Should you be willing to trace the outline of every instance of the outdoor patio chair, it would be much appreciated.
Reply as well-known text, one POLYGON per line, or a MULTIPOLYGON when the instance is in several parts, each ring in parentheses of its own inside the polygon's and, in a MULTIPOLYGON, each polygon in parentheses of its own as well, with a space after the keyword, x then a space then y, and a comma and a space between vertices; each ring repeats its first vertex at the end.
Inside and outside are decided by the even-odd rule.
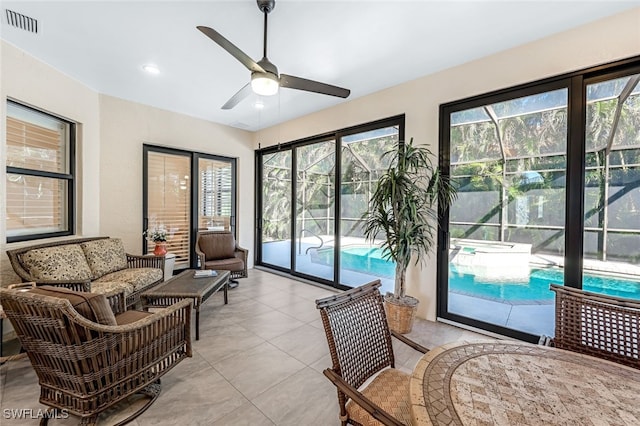
POLYGON ((248 276, 247 267, 248 250, 238 246, 232 233, 228 231, 199 231, 197 235, 195 249, 200 261, 200 269, 223 270, 228 270, 231 274, 230 283, 236 284, 230 287, 237 286, 237 278, 245 278, 248 276))
POLYGON ((377 280, 337 295, 317 300, 316 305, 320 312, 328 343, 333 366, 324 370, 325 374, 337 388, 341 424, 366 425, 382 424, 395 425, 411 424, 411 411, 409 393, 409 385, 410 375, 396 369, 391 338, 392 335, 421 353, 426 353, 428 349, 395 332, 389 330, 384 309, 382 296, 379 291, 381 281, 377 280), (375 376, 366 387, 360 389, 365 382, 375 376))
POLYGON ((150 399, 137 410, 118 425, 126 424, 144 412, 161 392, 159 378, 192 353, 190 332, 191 300, 185 300, 154 313, 126 310, 124 292, 107 295, 73 291, 62 287, 42 286, 25 291, 10 289, 0 289, 0 301, 38 377, 41 390, 39 402, 50 407, 42 419, 41 425, 46 425, 49 417, 55 417, 56 413, 67 413, 80 417, 82 425, 95 425, 100 413, 135 394, 142 394, 150 399))
POLYGON ((556 293, 555 335, 551 343, 556 347, 600 358, 636 368, 640 368, 640 349, 638 341, 640 320, 640 301, 593 293, 568 287, 551 284, 550 289, 556 293))

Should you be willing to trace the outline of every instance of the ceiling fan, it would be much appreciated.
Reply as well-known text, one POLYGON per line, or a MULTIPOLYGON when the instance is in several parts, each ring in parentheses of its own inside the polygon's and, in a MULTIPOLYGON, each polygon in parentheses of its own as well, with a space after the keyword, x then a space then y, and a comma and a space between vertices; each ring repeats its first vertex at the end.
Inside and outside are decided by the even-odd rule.
POLYGON ((236 93, 223 105, 221 109, 231 109, 249 95, 252 91, 259 95, 268 96, 276 94, 280 87, 295 89, 344 98, 349 96, 351 90, 286 74, 279 74, 276 66, 267 59, 267 28, 268 14, 275 8, 275 0, 257 0, 258 7, 264 14, 263 58, 256 62, 214 29, 204 26, 196 26, 200 31, 224 49, 244 65, 251 73, 251 82, 247 84, 236 93))

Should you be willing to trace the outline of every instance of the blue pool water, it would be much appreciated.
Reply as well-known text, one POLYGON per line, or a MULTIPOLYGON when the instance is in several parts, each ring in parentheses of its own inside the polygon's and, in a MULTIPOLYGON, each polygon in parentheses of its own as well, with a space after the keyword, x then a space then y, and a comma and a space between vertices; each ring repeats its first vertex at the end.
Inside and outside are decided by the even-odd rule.
MULTIPOLYGON (((563 284, 563 270, 556 268, 531 268, 528 279, 525 278, 519 281, 497 282, 494 280, 486 281, 469 272, 467 267, 463 272, 454 264, 449 265, 449 290, 453 292, 486 299, 508 301, 514 303, 552 303, 554 299, 554 293, 549 290, 549 284, 554 283, 563 284)), ((395 263, 382 259, 382 250, 378 248, 353 246, 341 249, 341 267, 347 269, 383 278, 393 278, 395 274, 395 263)), ((585 274, 583 278, 583 290, 619 297, 640 300, 640 282, 612 277, 585 274)), ((333 249, 318 250, 316 259, 319 263, 332 264, 333 254, 333 249)))
MULTIPOLYGON (((554 301, 554 294, 549 288, 549 284, 553 283, 563 285, 563 270, 558 268, 531 268, 528 280, 524 279, 520 281, 507 282, 484 281, 471 273, 459 271, 456 265, 450 264, 449 271, 449 290, 455 292, 488 299, 505 300, 513 302, 537 302, 541 303, 554 301)), ((619 297, 634 299, 640 299, 640 283, 635 281, 589 274, 583 274, 583 289, 587 291, 619 297)))

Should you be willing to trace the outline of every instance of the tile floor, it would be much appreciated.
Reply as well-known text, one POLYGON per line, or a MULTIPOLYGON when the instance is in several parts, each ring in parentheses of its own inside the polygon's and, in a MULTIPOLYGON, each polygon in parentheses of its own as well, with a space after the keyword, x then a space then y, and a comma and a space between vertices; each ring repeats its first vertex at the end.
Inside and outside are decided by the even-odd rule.
MULTIPOLYGON (((201 312, 201 339, 193 344, 194 356, 181 363, 163 377, 161 394, 156 402, 131 425, 253 425, 339 425, 336 389, 322 374, 322 370, 331 365, 324 333, 314 300, 329 295, 331 291, 259 270, 250 270, 248 278, 240 281, 240 287, 229 291, 229 304, 224 306, 221 292, 204 303, 201 312)), ((41 409, 45 407, 38 403, 39 389, 36 376, 27 359, 7 363, 0 367, 0 423, 4 426, 37 425, 39 420, 6 418, 10 409, 41 409)), ((430 348, 450 341, 481 339, 482 335, 444 324, 418 320, 408 336, 430 348)), ((395 341, 396 367, 411 372, 421 354, 395 341)), ((52 421, 49 425, 69 425, 78 423, 76 418, 52 421)), ((113 424, 112 417, 104 418, 100 425, 113 424)))

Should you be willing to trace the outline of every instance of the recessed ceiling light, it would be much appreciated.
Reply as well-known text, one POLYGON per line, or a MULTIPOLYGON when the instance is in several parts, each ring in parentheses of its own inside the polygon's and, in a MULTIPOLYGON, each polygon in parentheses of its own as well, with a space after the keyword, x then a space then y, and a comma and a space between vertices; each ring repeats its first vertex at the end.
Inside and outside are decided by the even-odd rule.
POLYGON ((156 75, 160 73, 160 71, 158 67, 156 65, 152 64, 146 64, 142 66, 142 69, 148 73, 156 75))
POLYGON ((254 107, 257 109, 263 109, 265 105, 264 104, 263 102, 259 100, 254 103, 254 107))

